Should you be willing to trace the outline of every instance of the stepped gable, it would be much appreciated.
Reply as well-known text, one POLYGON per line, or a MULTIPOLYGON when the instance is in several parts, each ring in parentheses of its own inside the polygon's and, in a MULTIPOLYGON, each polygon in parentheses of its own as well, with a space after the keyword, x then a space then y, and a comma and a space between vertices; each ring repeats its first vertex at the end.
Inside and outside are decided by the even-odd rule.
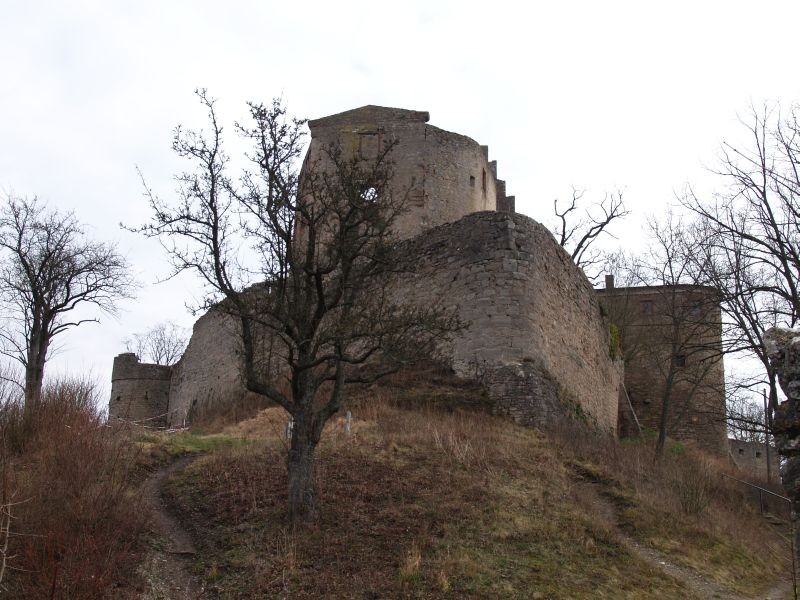
POLYGON ((311 141, 303 168, 318 171, 333 170, 326 152, 333 145, 347 154, 370 159, 389 144, 395 144, 390 157, 395 172, 388 193, 402 196, 408 194, 407 212, 398 219, 395 229, 400 238, 412 237, 432 227, 455 221, 470 213, 489 210, 494 211, 514 212, 514 197, 506 195, 505 182, 497 179, 497 161, 489 161, 489 149, 467 136, 447 131, 429 124, 429 112, 368 105, 327 117, 309 121, 311 141))

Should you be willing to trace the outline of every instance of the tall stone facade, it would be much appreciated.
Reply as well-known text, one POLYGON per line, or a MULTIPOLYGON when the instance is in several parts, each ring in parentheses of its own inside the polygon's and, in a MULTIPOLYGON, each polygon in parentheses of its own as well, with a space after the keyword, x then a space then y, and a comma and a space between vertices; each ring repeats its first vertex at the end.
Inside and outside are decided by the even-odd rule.
MULTIPOLYGON (((524 424, 542 426, 567 415, 580 416, 605 431, 616 432, 619 388, 623 363, 609 359, 609 329, 590 283, 545 227, 522 215, 496 212, 478 212, 400 243, 395 260, 400 273, 391 287, 396 302, 421 305, 441 304, 453 309, 467 327, 439 351, 440 358, 462 377, 481 377, 495 403, 495 411, 524 424)), ((167 423, 176 426, 191 418, 192 409, 212 403, 236 400, 245 393, 236 325, 231 318, 213 310, 197 321, 187 350, 172 371, 167 423)))
POLYGON ((590 282, 544 226, 523 215, 482 211, 433 229, 400 245, 398 264, 408 272, 401 277, 394 291, 399 301, 412 304, 431 305, 440 302, 455 308, 461 320, 470 325, 443 352, 458 375, 482 377, 495 401, 497 411, 512 416, 516 421, 531 425, 545 425, 568 413, 582 414, 606 431, 616 431, 618 395, 623 365, 609 358, 609 330, 590 282))
POLYGON ((390 154, 394 175, 388 192, 400 197, 408 194, 407 209, 396 222, 395 231, 400 238, 412 237, 431 227, 456 221, 466 215, 478 211, 498 211, 514 212, 515 197, 506 196, 505 182, 497 179, 497 162, 488 160, 488 148, 465 136, 443 130, 428 124, 429 116, 427 112, 372 106, 365 107, 310 121, 311 142, 304 163, 304 169, 322 170, 331 169, 327 151, 332 148, 339 148, 348 155, 373 159, 382 148, 394 143, 390 154))
POLYGON ((714 288, 688 285, 634 287, 614 288, 612 276, 606 280, 606 289, 596 290, 600 301, 612 322, 620 333, 620 350, 625 362, 625 394, 620 403, 620 432, 623 436, 636 434, 636 419, 644 427, 659 431, 665 399, 667 403, 667 432, 670 437, 691 442, 713 453, 724 454, 728 452, 725 417, 726 412, 722 344, 721 316, 718 295, 714 288))

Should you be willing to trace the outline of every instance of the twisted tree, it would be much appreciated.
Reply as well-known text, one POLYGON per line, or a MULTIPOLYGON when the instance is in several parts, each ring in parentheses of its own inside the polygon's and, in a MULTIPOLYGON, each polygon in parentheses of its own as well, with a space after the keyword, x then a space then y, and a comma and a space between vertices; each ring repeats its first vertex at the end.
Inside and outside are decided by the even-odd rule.
POLYGON ((630 211, 624 207, 622 191, 605 195, 602 200, 586 206, 584 202, 585 190, 573 188, 571 200, 568 206, 560 210, 558 199, 554 200, 553 209, 556 220, 551 230, 557 241, 570 255, 573 260, 584 272, 591 282, 595 282, 602 271, 600 268, 607 259, 606 255, 596 246, 596 241, 604 235, 613 237, 610 231, 612 223, 629 215, 630 211))
POLYGON ((287 458, 289 515, 292 520, 312 518, 316 509, 312 475, 314 454, 326 422, 340 409, 348 383, 368 382, 393 371, 404 361, 430 352, 438 340, 459 326, 455 318, 436 306, 416 307, 394 303, 390 286, 395 273, 393 224, 405 207, 406 196, 394 196, 388 183, 392 175, 391 142, 367 157, 330 146, 321 164, 309 164, 299 171, 306 122, 289 118, 280 102, 249 105, 250 121, 235 128, 253 147, 246 157, 249 165, 234 179, 213 102, 203 90, 197 93, 209 116, 209 134, 177 128, 172 146, 177 155, 190 161, 195 169, 179 174, 179 197, 176 202, 164 202, 148 189, 154 220, 139 231, 162 240, 177 272, 189 270, 197 273, 209 289, 204 307, 225 311, 239 322, 246 388, 281 405, 293 418, 292 436, 287 458), (259 351, 268 337, 281 355, 286 386, 270 369, 264 369, 259 351))

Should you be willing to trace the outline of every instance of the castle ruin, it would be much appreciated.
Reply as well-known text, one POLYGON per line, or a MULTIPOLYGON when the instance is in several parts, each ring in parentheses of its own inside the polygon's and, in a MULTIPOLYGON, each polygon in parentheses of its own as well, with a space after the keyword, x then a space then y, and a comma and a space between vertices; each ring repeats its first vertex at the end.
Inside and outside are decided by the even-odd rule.
MULTIPOLYGON (((325 148, 334 142, 345 151, 366 157, 373 156, 387 143, 395 144, 392 153, 394 176, 391 185, 400 193, 408 193, 408 209, 395 226, 400 240, 396 256, 405 273, 394 282, 392 290, 399 302, 424 305, 438 299, 453 308, 468 326, 439 352, 458 376, 473 377, 479 372, 497 411, 527 425, 545 425, 567 414, 579 415, 606 432, 617 432, 624 363, 609 353, 609 322, 589 281, 544 226, 515 211, 514 196, 507 196, 505 182, 499 179, 496 161, 489 161, 488 148, 463 135, 448 132, 428 124, 428 112, 367 106, 309 122, 311 140, 303 168, 325 168, 325 148)), ((183 357, 172 368, 141 364, 128 353, 114 359, 109 417, 177 426, 191 420, 193 411, 210 403, 235 401, 245 393, 237 330, 232 319, 213 309, 198 320, 183 357)))

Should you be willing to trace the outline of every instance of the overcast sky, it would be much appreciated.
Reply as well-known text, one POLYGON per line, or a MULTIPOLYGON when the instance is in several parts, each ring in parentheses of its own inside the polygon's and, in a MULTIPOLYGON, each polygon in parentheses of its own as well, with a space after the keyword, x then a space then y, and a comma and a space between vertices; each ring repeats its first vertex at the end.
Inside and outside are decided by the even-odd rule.
POLYGON ((432 124, 487 143, 510 193, 516 195, 518 211, 548 223, 554 197, 567 197, 573 184, 598 196, 620 187, 637 217, 620 230, 626 244, 641 241, 641 217, 664 209, 687 182, 709 189, 715 184, 705 167, 713 166, 721 140, 736 140, 743 134, 736 118, 765 101, 791 102, 800 99, 796 27, 800 19, 800 2, 662 2, 658 10, 652 2, 448 2, 405 0, 400 2, 136 1, 0 1, 0 191, 38 197, 57 207, 73 211, 98 239, 115 240, 134 265, 143 287, 135 300, 122 303, 120 315, 67 333, 51 371, 90 372, 108 383, 113 356, 123 350, 122 338, 168 319, 189 327, 195 321, 186 308, 199 289, 191 277, 155 285, 169 270, 159 246, 119 229, 120 221, 134 225, 149 218, 135 166, 139 165, 151 186, 167 199, 175 186, 170 177, 181 167, 169 150, 175 124, 201 125, 203 116, 192 94, 195 87, 208 87, 228 125, 245 115, 245 101, 282 96, 295 114, 313 119, 370 103, 430 111, 432 124))

